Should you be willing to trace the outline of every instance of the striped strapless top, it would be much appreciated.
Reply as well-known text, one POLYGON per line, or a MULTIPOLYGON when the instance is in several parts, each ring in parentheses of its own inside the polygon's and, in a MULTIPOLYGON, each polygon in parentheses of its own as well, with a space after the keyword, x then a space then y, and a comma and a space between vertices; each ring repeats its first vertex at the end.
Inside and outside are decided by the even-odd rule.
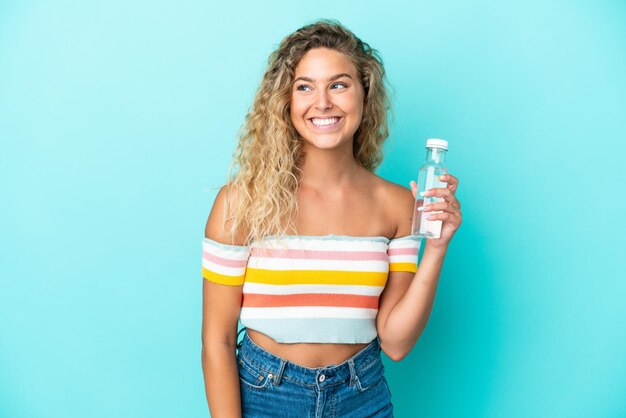
POLYGON ((384 237, 357 237, 341 235, 307 236, 299 235, 287 235, 282 239, 277 236, 270 236, 246 246, 223 244, 207 238, 203 239, 202 277, 218 284, 238 286, 242 285, 242 304, 239 319, 242 325, 263 333, 280 343, 368 343, 377 336, 376 323, 379 298, 385 286, 390 271, 416 272, 421 239, 413 235, 391 239, 384 237))

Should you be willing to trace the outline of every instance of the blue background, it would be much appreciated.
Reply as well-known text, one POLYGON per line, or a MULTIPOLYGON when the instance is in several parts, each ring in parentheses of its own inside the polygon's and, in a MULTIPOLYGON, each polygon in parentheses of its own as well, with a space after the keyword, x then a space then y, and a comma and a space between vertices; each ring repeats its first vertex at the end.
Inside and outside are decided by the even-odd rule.
POLYGON ((208 417, 200 364, 201 278, 201 238, 217 188, 223 184, 237 134, 271 52, 285 35, 320 16, 336 18, 381 52, 392 88, 395 117, 379 175, 408 187, 423 159, 426 137, 440 137, 450 140, 449 168, 460 180, 459 198, 463 204, 464 222, 449 248, 430 322, 411 354, 399 364, 384 357, 397 417, 626 417, 626 285, 624 270, 624 156, 626 136, 626 4, 622 1, 399 1, 233 2, 3 1, 0 9, 0 417, 208 417))

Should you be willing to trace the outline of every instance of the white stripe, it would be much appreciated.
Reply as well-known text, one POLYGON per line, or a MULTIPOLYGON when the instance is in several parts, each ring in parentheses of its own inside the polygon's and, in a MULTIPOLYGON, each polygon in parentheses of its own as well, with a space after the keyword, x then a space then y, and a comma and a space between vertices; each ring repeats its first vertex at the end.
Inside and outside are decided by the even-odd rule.
POLYGON ((421 245, 421 240, 412 240, 406 239, 408 240, 392 241, 389 244, 389 249, 406 248, 417 248, 419 249, 421 245))
POLYGON ((257 241, 250 246, 262 248, 291 249, 319 250, 334 251, 374 251, 387 252, 387 243, 367 240, 340 240, 328 239, 324 240, 312 239, 288 238, 281 241, 277 239, 266 239, 260 245, 257 241))
POLYGON ((303 285, 299 284, 295 285, 272 285, 249 282, 245 282, 243 286, 243 293, 267 294, 278 295, 294 294, 315 293, 326 293, 349 294, 369 296, 379 296, 382 292, 385 286, 370 286, 348 285, 303 285))
POLYGON ((375 318, 379 310, 373 309, 345 307, 324 307, 314 306, 312 307, 273 307, 269 308, 247 307, 242 307, 240 317, 242 321, 248 318, 270 318, 279 320, 281 318, 371 318, 375 318))
POLYGON ((238 268, 228 267, 216 264, 205 259, 202 259, 202 266, 207 269, 216 273, 229 276, 240 276, 244 275, 246 268, 238 268))
POLYGON ((273 270, 310 270, 314 271, 323 270, 348 271, 367 272, 388 272, 388 264, 386 261, 374 260, 363 261, 329 260, 311 260, 284 258, 264 258, 251 256, 248 262, 248 266, 254 268, 273 270))
POLYGON ((392 263, 406 262, 409 263, 415 263, 417 259, 417 256, 413 255, 399 255, 395 256, 391 256, 389 261, 392 263))

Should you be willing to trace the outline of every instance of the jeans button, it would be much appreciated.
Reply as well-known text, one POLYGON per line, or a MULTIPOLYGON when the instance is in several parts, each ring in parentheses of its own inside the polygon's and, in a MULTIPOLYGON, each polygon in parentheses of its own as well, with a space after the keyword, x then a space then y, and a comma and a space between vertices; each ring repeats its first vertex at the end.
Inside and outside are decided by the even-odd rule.
POLYGON ((325 375, 323 374, 322 373, 319 377, 319 382, 323 382, 325 379, 325 375))

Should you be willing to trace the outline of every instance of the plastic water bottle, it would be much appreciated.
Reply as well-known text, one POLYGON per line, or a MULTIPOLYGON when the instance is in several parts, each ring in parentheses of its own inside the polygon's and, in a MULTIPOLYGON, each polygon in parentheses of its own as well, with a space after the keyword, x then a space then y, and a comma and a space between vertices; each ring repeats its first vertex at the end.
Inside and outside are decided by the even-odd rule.
POLYGON ((449 143, 445 140, 432 138, 427 140, 426 145, 427 153, 426 160, 419 170, 417 185, 417 194, 414 209, 412 228, 412 234, 425 238, 432 238, 436 239, 440 238, 442 224, 442 220, 428 220, 425 216, 432 214, 440 213, 443 211, 432 211, 426 214, 417 208, 431 203, 444 201, 445 199, 431 196, 424 197, 419 194, 432 188, 445 188, 448 184, 439 180, 439 176, 447 173, 447 169, 445 165, 445 158, 449 143))

